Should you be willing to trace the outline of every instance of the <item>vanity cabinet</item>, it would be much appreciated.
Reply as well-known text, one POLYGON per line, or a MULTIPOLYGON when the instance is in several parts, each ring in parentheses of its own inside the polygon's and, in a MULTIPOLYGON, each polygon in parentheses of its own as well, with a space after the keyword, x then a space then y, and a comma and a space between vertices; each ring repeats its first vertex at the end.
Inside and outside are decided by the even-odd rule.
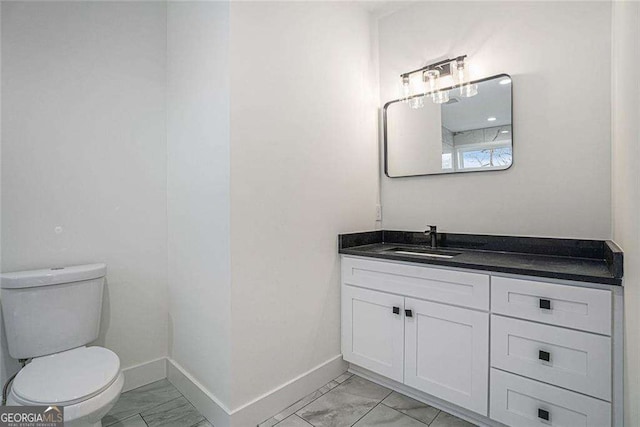
POLYGON ((622 405, 622 363, 621 308, 621 293, 602 287, 598 289, 576 283, 554 283, 550 281, 419 265, 411 263, 342 256, 342 349, 344 359, 352 364, 352 370, 433 405, 487 425, 532 426, 551 425, 565 427, 604 427, 621 424, 622 405))

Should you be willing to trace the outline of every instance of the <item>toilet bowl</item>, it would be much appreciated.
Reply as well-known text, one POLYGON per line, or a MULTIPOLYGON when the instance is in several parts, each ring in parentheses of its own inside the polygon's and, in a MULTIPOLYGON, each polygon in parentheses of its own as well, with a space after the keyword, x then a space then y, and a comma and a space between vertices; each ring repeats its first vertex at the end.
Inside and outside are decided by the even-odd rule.
POLYGON ((106 270, 106 264, 86 265, 7 273, 0 274, 0 282, 2 311, 9 353, 15 359, 31 359, 30 363, 20 370, 13 382, 7 401, 9 405, 63 406, 65 427, 100 427, 102 419, 114 405, 122 391, 124 380, 118 356, 110 350, 97 346, 85 347, 98 338, 106 270))
POLYGON ((100 347, 81 347, 59 353, 34 359, 18 373, 14 381, 7 402, 10 405, 64 406, 64 427, 100 427, 102 418, 108 413, 118 399, 124 384, 124 378, 117 355, 110 350, 100 347))

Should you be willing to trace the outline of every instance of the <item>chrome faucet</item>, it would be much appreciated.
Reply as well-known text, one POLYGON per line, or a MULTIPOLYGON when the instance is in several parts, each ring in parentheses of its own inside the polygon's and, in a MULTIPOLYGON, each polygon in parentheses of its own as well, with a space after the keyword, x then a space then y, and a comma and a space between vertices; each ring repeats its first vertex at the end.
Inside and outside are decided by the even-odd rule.
POLYGON ((433 225, 428 225, 429 229, 429 230, 424 231, 424 234, 429 236, 430 238, 430 247, 433 249, 437 248, 437 226, 433 225))

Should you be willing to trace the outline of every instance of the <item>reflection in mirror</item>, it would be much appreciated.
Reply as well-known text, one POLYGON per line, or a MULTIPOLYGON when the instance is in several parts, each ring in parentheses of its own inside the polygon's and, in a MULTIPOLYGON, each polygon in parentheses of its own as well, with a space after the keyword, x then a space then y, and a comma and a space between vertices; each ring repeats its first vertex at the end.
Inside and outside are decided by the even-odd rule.
POLYGON ((449 101, 444 104, 435 104, 428 96, 424 98, 420 108, 414 108, 418 103, 412 102, 392 101, 385 106, 384 116, 385 136, 385 173, 391 177, 397 177, 449 173, 476 171, 503 170, 511 166, 513 158, 512 147, 512 87, 511 78, 507 75, 499 75, 477 82, 477 95, 470 97, 460 96, 458 87, 449 90, 449 101))

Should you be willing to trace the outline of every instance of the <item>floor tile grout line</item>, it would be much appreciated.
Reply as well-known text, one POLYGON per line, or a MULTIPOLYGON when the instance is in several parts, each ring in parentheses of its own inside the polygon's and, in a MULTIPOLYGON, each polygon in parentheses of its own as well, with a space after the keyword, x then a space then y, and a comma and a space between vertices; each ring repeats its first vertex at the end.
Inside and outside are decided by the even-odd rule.
POLYGON ((282 420, 277 422, 273 427, 277 427, 278 425, 282 423, 287 419, 293 416, 299 418, 303 422, 311 427, 315 427, 314 426, 303 418, 299 416, 295 413, 293 413, 288 417, 282 420))
MULTIPOLYGON (((185 396, 176 388, 176 391, 178 391, 179 396, 176 397, 163 402, 145 409, 145 411, 156 408, 160 406, 180 398, 185 396)), ((124 420, 128 418, 137 414, 139 414, 142 418, 142 412, 139 412, 128 416, 124 418, 118 418, 117 420, 110 424, 105 425, 104 427, 108 427, 116 423, 124 420)), ((109 412, 105 417, 110 415, 109 412)), ((124 394, 128 392, 123 393, 124 394)))
POLYGON ((351 423, 351 427, 352 427, 365 417, 368 414, 381 404, 382 402, 380 401, 379 403, 375 405, 365 413, 352 424, 351 423))
MULTIPOLYGON (((314 399, 309 402, 291 414, 297 416, 309 424, 305 419, 297 415, 297 413, 314 402, 318 399, 336 389, 346 382, 346 381, 354 375, 352 374, 349 378, 345 379, 342 383, 338 383, 338 385, 324 393, 322 393, 314 399)), ((345 374, 341 374, 341 375, 328 382, 319 388, 310 393, 306 396, 300 399, 278 413, 268 419, 275 419, 275 417, 284 412, 288 409, 304 399, 309 396, 317 392, 332 381, 334 381, 338 378, 345 374)), ((274 427, 281 422, 285 420, 283 419, 274 424, 274 427)))
MULTIPOLYGON (((147 408, 143 411, 138 413, 148 427, 148 424, 145 419, 143 415, 142 416, 143 412, 147 412, 148 411, 159 407, 168 403, 172 402, 181 398, 185 398, 186 399, 182 394, 181 396, 171 399, 163 403, 156 405, 152 407, 147 408)), ((107 427, 109 426, 104 426, 107 427)))
POLYGON ((435 408, 439 410, 438 411, 437 413, 430 423, 426 424, 429 426, 431 426, 436 419, 443 411, 437 408, 435 408))
POLYGON ((390 396, 393 392, 393 390, 390 390, 388 394, 383 397, 380 401, 364 414, 354 422, 351 426, 352 427, 374 409, 380 405, 381 405, 383 400, 390 396))
MULTIPOLYGON (((383 400, 382 404, 387 407, 403 414, 427 426, 431 425, 437 416, 440 414, 441 410, 432 406, 428 405, 429 406, 437 410, 437 412, 433 419, 430 423, 425 423, 425 422, 406 413, 398 409, 388 405, 384 403, 384 401, 383 400)), ((423 404, 426 405, 428 404, 423 404)))
POLYGON ((141 414, 142 413, 136 413, 130 415, 125 418, 119 419, 109 424, 104 425, 104 427, 109 427, 115 424, 124 422, 124 421, 128 420, 137 416, 140 416, 140 418, 144 420, 141 414))

